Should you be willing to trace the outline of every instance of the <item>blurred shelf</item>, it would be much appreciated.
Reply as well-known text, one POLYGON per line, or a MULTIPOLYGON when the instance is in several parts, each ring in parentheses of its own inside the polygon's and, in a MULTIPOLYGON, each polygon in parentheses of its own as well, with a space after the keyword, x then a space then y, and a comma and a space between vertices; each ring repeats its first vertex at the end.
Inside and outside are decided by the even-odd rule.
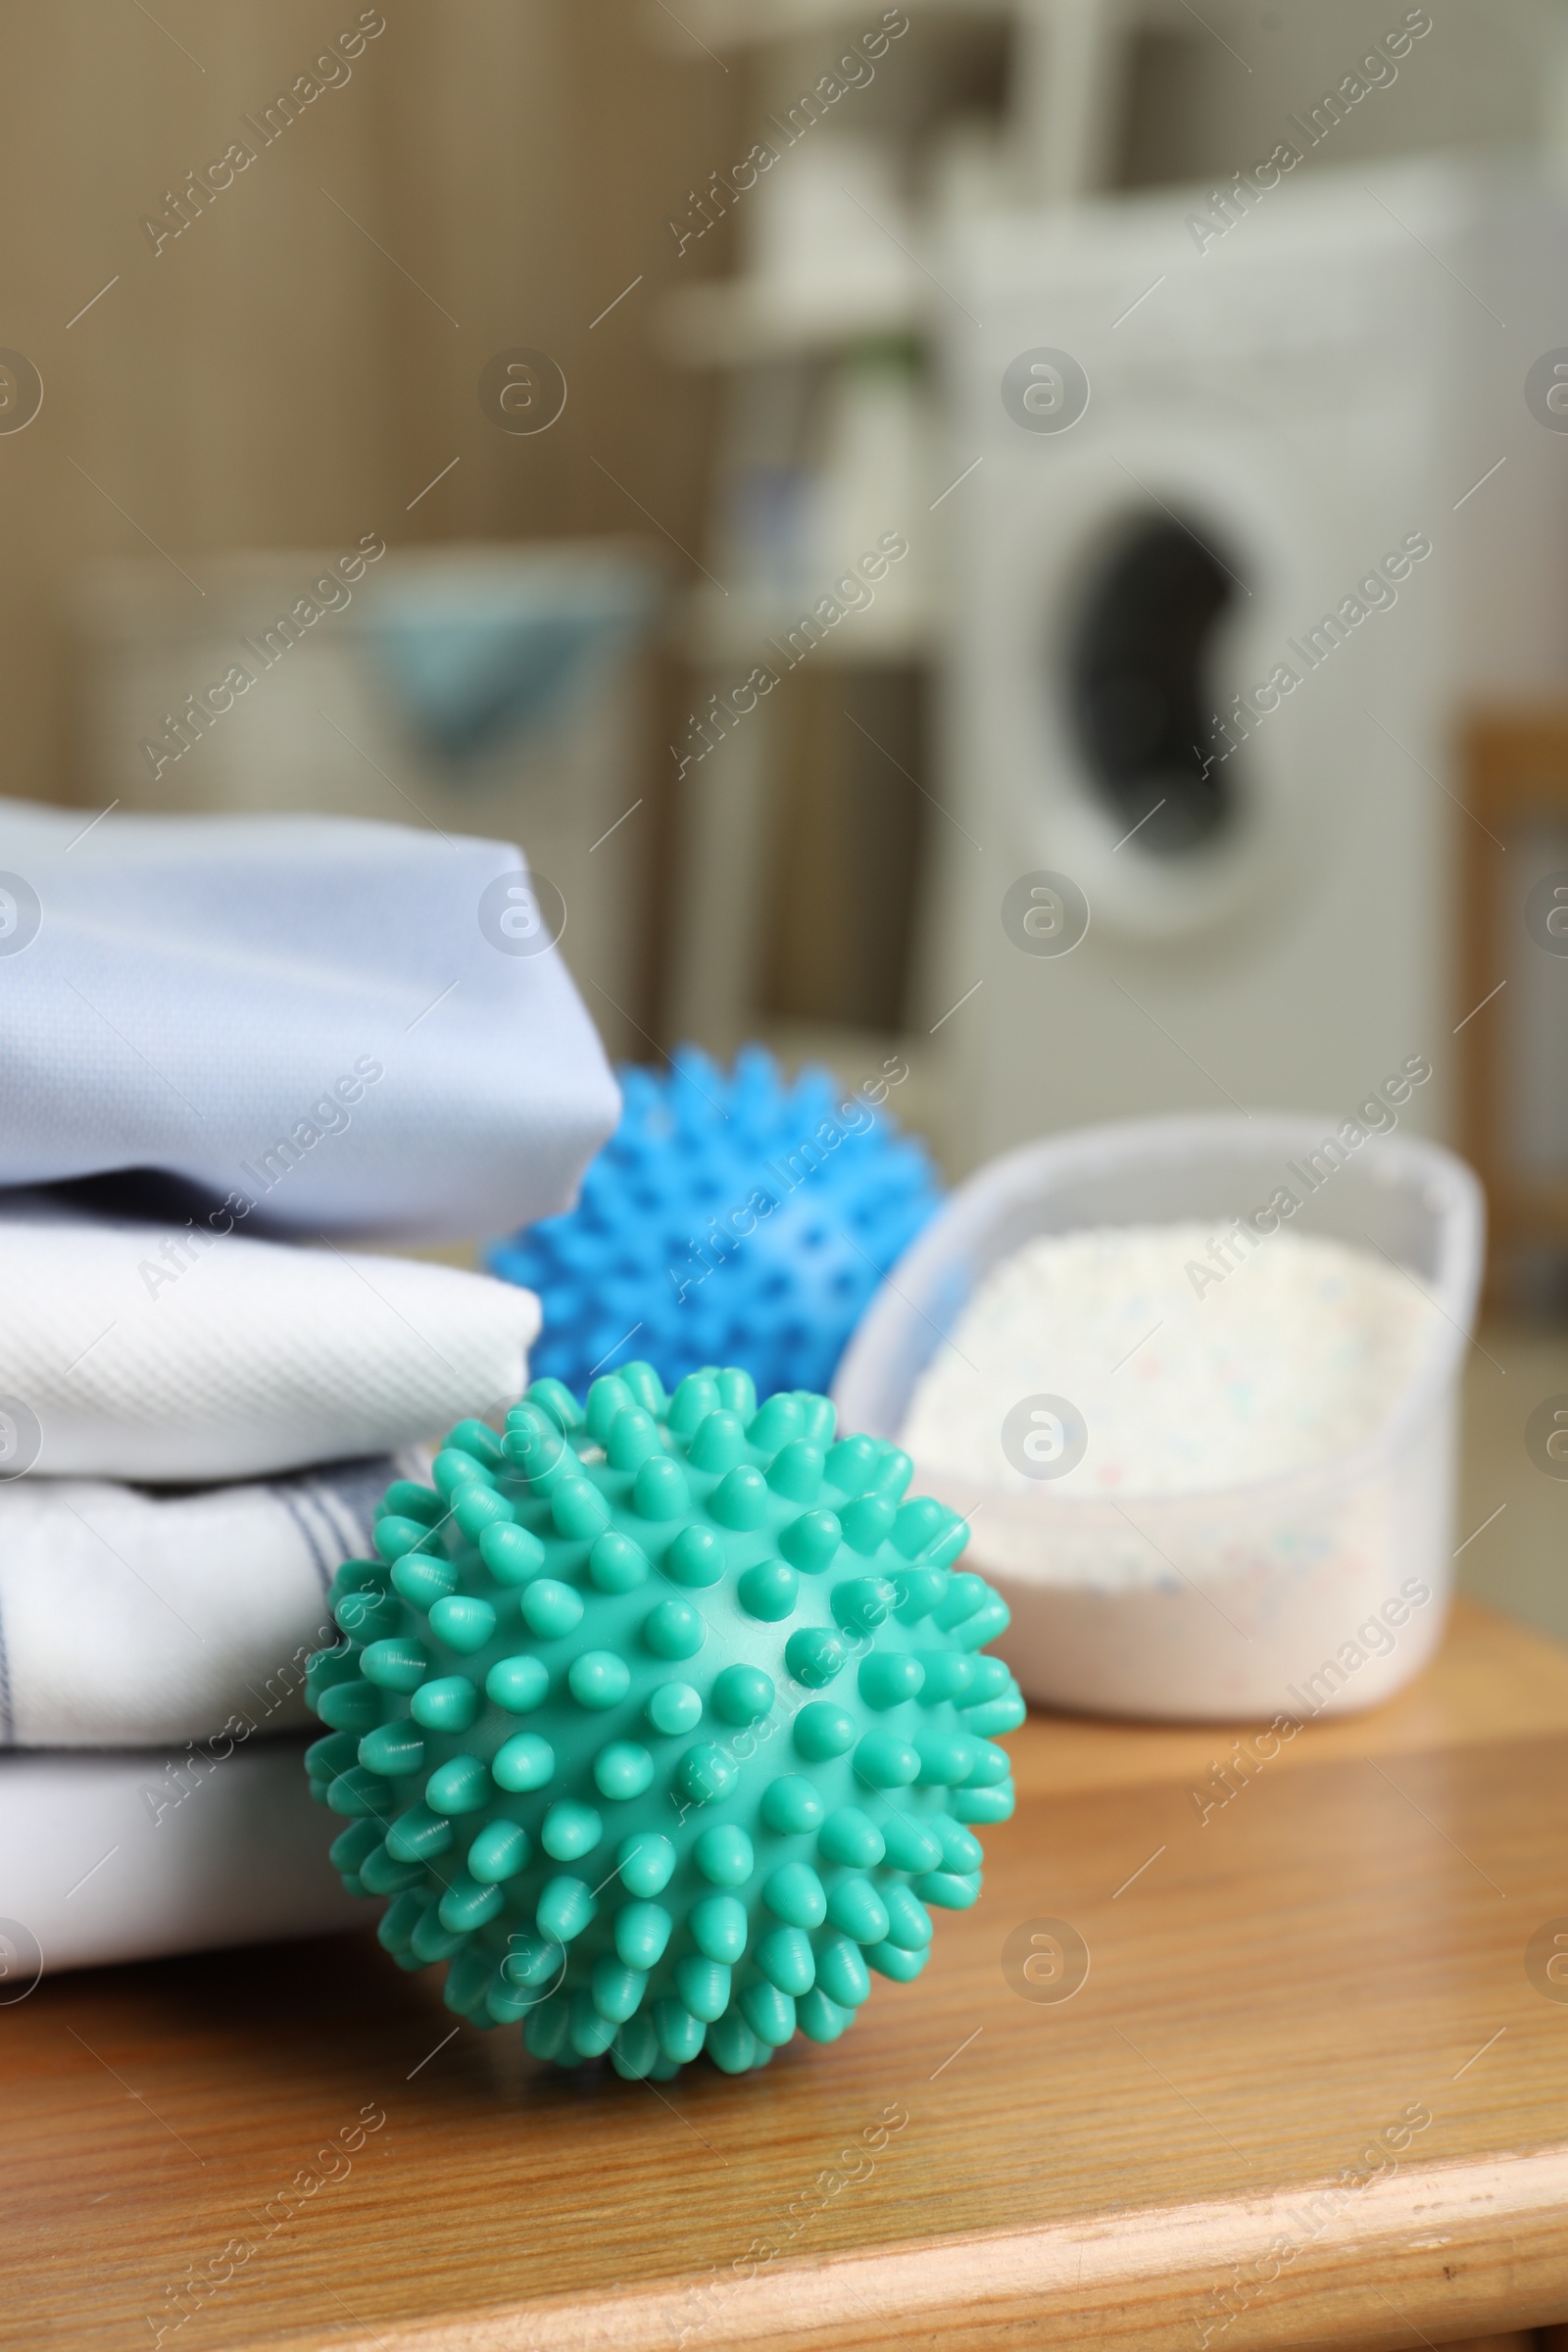
MULTIPOLYGON (((785 602, 701 585, 687 593, 679 625, 678 642, 688 661, 701 664, 789 660, 788 634, 809 613, 814 597, 807 590, 794 602, 785 602)), ((875 667, 920 662, 933 658, 941 639, 936 613, 901 614, 875 605, 849 612, 809 649, 811 661, 819 665, 875 667)))
MULTIPOLYGON (((855 31, 877 28, 880 14, 864 0, 684 0, 678 14, 654 0, 644 0, 644 30, 663 48, 689 48, 693 42, 714 49, 740 50, 846 26, 855 31)), ((903 0, 904 13, 913 20, 953 19, 1005 24, 1028 0, 903 0)))
POLYGON ((908 269, 880 279, 833 283, 828 276, 809 284, 741 278, 698 284, 668 296, 656 317, 660 344, 674 361, 690 367, 731 367, 841 348, 861 339, 897 331, 917 331, 924 323, 927 307, 912 260, 908 269))
MULTIPOLYGON (((847 31, 852 37, 880 28, 880 15, 873 0, 685 0, 677 13, 658 0, 644 0, 643 24, 646 36, 662 48, 690 52, 694 43, 711 52, 755 49, 820 32, 847 31)), ((902 11, 911 22, 1004 24, 1020 17, 1048 18, 1063 11, 1063 0, 902 0, 902 11)), ((1192 31, 1195 19, 1185 0, 1122 0, 1113 13, 1123 26, 1154 25, 1192 31)), ((1096 0, 1078 0, 1083 14, 1096 14, 1096 0)))

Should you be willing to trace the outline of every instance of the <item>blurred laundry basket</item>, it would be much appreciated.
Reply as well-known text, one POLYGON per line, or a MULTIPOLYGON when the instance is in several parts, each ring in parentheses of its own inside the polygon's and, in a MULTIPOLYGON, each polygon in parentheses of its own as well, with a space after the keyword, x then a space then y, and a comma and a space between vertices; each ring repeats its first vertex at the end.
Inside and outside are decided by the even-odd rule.
POLYGON ((200 588, 160 561, 105 563, 86 575, 76 607, 82 795, 96 807, 230 812, 301 808, 427 826, 435 856, 447 835, 471 834, 517 842, 565 906, 563 949, 612 1051, 628 1052, 636 1035, 621 1010, 637 992, 649 860, 642 779, 641 649, 663 593, 659 563, 638 545, 605 540, 388 551, 373 532, 334 550, 229 554, 191 562, 200 588))

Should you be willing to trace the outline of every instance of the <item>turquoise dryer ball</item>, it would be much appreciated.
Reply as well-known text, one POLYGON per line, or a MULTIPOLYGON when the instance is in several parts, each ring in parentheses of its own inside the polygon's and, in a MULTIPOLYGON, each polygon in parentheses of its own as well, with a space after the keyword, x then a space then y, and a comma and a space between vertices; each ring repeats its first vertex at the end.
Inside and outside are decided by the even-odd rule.
POLYGON ((330 1732, 307 1751, 314 1795, 350 1820, 331 1850, 349 1890, 390 1899, 378 1935, 401 1967, 447 1962, 446 2003, 480 2026, 520 2022, 529 2051, 567 2066, 608 2053, 622 2076, 666 2080, 703 2051, 731 2074, 761 2065, 799 2030, 822 2042, 841 2034, 870 1991, 870 1971, 905 1982, 926 1964, 934 1909, 969 1907, 981 1888, 978 1826, 1009 1816, 1013 1800, 1007 1756, 994 1739, 1021 1722, 1025 1707, 1005 1664, 979 1651, 1008 1621, 1004 1605, 978 1576, 954 1572, 968 1529, 946 1505, 905 1496, 912 1465, 896 1446, 861 1436, 834 1441, 832 1404, 811 1393, 777 1393, 759 1409, 749 1376, 733 1369, 691 1373, 668 1398, 650 1366, 637 1363, 592 1384, 585 1410, 561 1383, 542 1379, 509 1415, 504 1439, 474 1420, 458 1425, 435 1459, 433 1488, 394 1484, 376 1521, 378 1559, 345 1562, 332 1589, 342 1642, 312 1659, 307 1692, 330 1732))

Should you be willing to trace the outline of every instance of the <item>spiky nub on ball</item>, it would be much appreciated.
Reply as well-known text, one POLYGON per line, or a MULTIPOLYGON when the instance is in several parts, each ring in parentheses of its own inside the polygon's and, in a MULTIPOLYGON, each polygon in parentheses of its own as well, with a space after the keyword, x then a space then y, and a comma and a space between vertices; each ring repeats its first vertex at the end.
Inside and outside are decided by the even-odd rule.
POLYGON ((772 1056, 756 1046, 743 1049, 729 1074, 694 1047, 677 1048, 668 1075, 631 1067, 620 1072, 625 1106, 617 1132, 587 1169, 576 1207, 487 1248, 489 1270, 539 1293, 545 1323, 532 1357, 537 1371, 582 1386, 630 1331, 666 1383, 710 1360, 743 1365, 762 1391, 825 1387, 880 1281, 936 1211, 941 1189, 923 1145, 902 1132, 887 1107, 887 1077, 850 1094, 821 1068, 786 1080, 772 1056))
POLYGON ((690 1374, 668 1399, 651 1367, 637 1363, 590 1388, 586 1412, 559 1382, 538 1380, 500 1439, 481 1422, 461 1423, 434 1461, 434 1489, 397 1483, 376 1524, 377 1560, 345 1562, 332 1592, 343 1642, 312 1660, 307 1690, 330 1733, 307 1751, 314 1794, 351 1821, 331 1849, 350 1890, 391 1898, 378 1934, 401 1967, 447 1961, 446 2002, 480 2025, 519 2022, 533 2054, 570 2066, 608 2051, 623 2076, 666 2079, 703 2050, 732 2074, 761 2065, 799 2029, 820 2042, 838 2037, 869 1991, 868 1969, 907 1981, 925 1965, 933 1907, 967 1908, 981 1886, 977 1826, 1011 1814, 1009 1762, 993 1738, 1021 1722, 1024 1704, 1004 1663, 977 1653, 1006 1624, 1006 1608, 980 1577, 953 1572, 968 1530, 940 1502, 904 1498, 912 1465, 896 1446, 861 1436, 833 1442, 833 1407, 822 1396, 781 1392, 758 1408, 750 1377, 733 1369, 690 1374))

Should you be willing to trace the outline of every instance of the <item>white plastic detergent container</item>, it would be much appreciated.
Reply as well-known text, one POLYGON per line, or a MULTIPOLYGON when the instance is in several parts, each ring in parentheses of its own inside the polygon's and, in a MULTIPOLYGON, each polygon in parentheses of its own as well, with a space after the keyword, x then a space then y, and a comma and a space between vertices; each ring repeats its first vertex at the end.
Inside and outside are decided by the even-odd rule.
POLYGON ((1240 1720, 1358 1711, 1387 1697, 1429 1660, 1442 1635, 1452 1585, 1458 1380, 1475 1314, 1484 1248, 1484 1198, 1472 1171, 1446 1150, 1399 1133, 1370 1137, 1330 1170, 1321 1149, 1337 1122, 1291 1115, 1167 1117, 1082 1130, 1006 1153, 964 1184, 884 1282, 842 1363, 833 1389, 841 1426, 899 1441, 919 1379, 990 1270, 1038 1237, 1097 1228, 1209 1222, 1219 1231, 1288 1188, 1301 1199, 1292 1228, 1384 1255, 1416 1283, 1433 1305, 1414 1372, 1362 1442, 1306 1469, 1193 1491, 1110 1498, 1032 1484, 1025 1490, 962 1479, 916 1456, 912 1492, 932 1494, 972 1520, 968 1558, 1008 1600, 1013 1622, 998 1644, 1031 1700, 1069 1710, 1152 1719, 1240 1720))

